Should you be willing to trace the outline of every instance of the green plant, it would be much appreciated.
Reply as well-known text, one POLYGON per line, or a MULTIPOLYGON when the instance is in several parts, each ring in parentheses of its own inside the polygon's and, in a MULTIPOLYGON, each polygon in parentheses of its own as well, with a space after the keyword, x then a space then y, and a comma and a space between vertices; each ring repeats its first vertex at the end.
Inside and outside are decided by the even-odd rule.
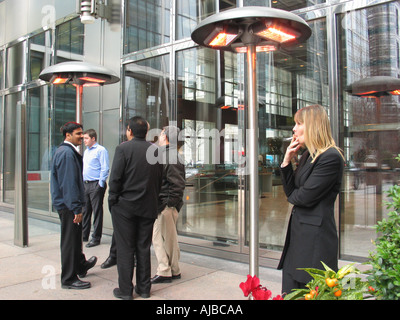
MULTIPOLYGON (((387 193, 393 201, 387 203, 387 209, 394 209, 388 213, 387 217, 378 222, 375 227, 378 234, 375 244, 376 247, 374 252, 370 252, 369 257, 369 263, 372 267, 368 279, 374 289, 373 295, 378 299, 385 300, 400 300, 400 215, 399 211, 400 207, 400 186, 394 184, 387 193)), ((398 155, 397 160, 400 161, 400 155, 398 155)))
POLYGON ((336 272, 330 268, 325 263, 321 262, 325 269, 325 270, 310 268, 304 268, 300 269, 309 273, 313 279, 306 285, 307 289, 296 289, 285 296, 284 300, 297 300, 301 299, 310 300, 362 300, 368 298, 369 286, 368 282, 364 281, 359 277, 357 275, 362 273, 354 267, 354 264, 345 265, 336 272))

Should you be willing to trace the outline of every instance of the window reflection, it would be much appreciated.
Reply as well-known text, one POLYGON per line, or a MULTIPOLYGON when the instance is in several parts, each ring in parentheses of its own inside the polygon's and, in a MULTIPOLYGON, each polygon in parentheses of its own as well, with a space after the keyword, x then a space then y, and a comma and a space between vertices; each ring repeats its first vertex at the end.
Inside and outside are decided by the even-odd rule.
POLYGON ((47 212, 49 209, 49 184, 50 178, 49 176, 51 160, 57 146, 50 144, 50 117, 49 90, 48 86, 43 87, 35 88, 28 91, 27 102, 27 120, 28 118, 27 129, 28 133, 27 150, 28 162, 27 166, 28 198, 28 207, 43 210, 47 212))
POLYGON ((287 224, 291 211, 291 206, 288 202, 282 187, 279 166, 283 159, 284 153, 289 143, 284 138, 292 136, 292 129, 294 125, 293 116, 298 109, 311 104, 320 104, 328 108, 329 103, 327 60, 326 26, 325 18, 308 22, 313 31, 312 35, 307 43, 298 45, 289 50, 257 54, 258 65, 259 135, 259 177, 260 211, 259 223, 260 245, 265 248, 278 250, 283 247, 287 224))
POLYGON ((129 0, 127 3, 125 17, 125 31, 126 35, 124 41, 124 53, 133 52, 170 42, 170 0, 149 0, 145 1, 137 0, 129 0))
POLYGON ((24 65, 24 59, 25 40, 13 46, 8 48, 7 49, 7 53, 6 76, 6 87, 12 87, 23 83, 24 79, 24 74, 25 70, 23 69, 24 65))
MULTIPOLYGON (((169 62, 169 56, 166 55, 130 64, 125 66, 125 82, 125 100, 124 119, 127 120, 133 116, 139 115, 145 118, 149 123, 151 129, 161 129, 169 123, 169 118, 171 103, 170 98, 169 62)), ((125 130, 122 130, 124 136, 125 130)), ((122 139, 126 139, 123 135, 122 139)))
POLYGON ((69 21, 57 26, 56 33, 56 63, 64 62, 70 60, 83 60, 84 48, 84 24, 81 23, 79 17, 69 21))
POLYGON ((211 0, 177 0, 176 3, 176 39, 180 39, 188 37, 190 38, 192 32, 196 27, 199 22, 204 19, 218 11, 222 11, 234 8, 236 7, 236 1, 228 0, 217 0, 219 1, 211 0))
POLYGON ((40 73, 46 66, 50 65, 51 43, 51 32, 44 32, 46 33, 41 33, 29 39, 29 64, 30 66, 28 76, 28 81, 34 80, 39 78, 40 73))
POLYGON ((342 218, 341 223, 342 234, 341 245, 342 256, 368 256, 368 250, 373 250, 373 245, 370 240, 375 238, 375 231, 372 227, 387 214, 385 202, 388 200, 385 191, 399 180, 400 164, 394 159, 399 152, 399 127, 400 117, 398 96, 389 95, 380 97, 356 97, 349 94, 347 88, 356 81, 377 76, 384 76, 399 77, 398 60, 399 37, 398 30, 399 21, 398 14, 400 7, 399 2, 394 2, 359 10, 355 10, 339 15, 337 20, 339 45, 340 78, 342 93, 342 105, 341 142, 343 146, 347 163, 341 201, 342 218))
POLYGON ((281 9, 288 11, 291 11, 312 6, 319 4, 325 3, 327 1, 325 0, 243 0, 244 6, 266 6, 281 9))
POLYGON ((21 98, 22 100, 21 93, 16 93, 5 96, 4 123, 4 143, 3 164, 4 168, 3 185, 3 201, 10 204, 14 204, 15 188, 15 158, 16 134, 16 115, 17 105, 22 103, 21 98))
POLYGON ((4 57, 3 59, 4 50, 0 50, 0 90, 3 89, 4 82, 4 78, 3 74, 4 70, 3 65, 4 57))
POLYGON ((238 154, 242 150, 241 137, 238 127, 238 105, 237 100, 231 98, 236 87, 237 63, 237 56, 229 53, 225 55, 206 48, 195 48, 178 52, 176 57, 177 67, 177 90, 178 124, 183 130, 183 142, 182 153, 185 161, 186 175, 185 203, 178 223, 178 230, 181 235, 210 240, 213 246, 227 246, 238 243, 238 154), (228 75, 228 82, 222 81, 223 75, 228 75))

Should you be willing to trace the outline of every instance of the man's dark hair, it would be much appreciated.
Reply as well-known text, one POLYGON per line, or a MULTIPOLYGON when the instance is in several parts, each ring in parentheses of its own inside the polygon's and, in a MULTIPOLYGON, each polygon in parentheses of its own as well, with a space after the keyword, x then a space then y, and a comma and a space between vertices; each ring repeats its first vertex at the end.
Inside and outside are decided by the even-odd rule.
POLYGON ((60 130, 62 133, 64 138, 66 138, 66 134, 68 133, 72 134, 74 130, 79 129, 79 128, 83 129, 83 126, 81 124, 74 122, 71 121, 64 124, 60 129, 60 130))
POLYGON ((143 118, 139 116, 135 116, 135 117, 130 118, 128 122, 129 127, 131 130, 134 137, 144 139, 146 138, 146 136, 148 129, 148 125, 147 121, 143 118))
POLYGON ((89 129, 83 132, 85 133, 82 134, 88 134, 90 138, 95 138, 95 141, 97 141, 97 134, 95 130, 93 129, 89 129))
POLYGON ((178 137, 180 130, 178 127, 174 126, 167 126, 163 128, 163 129, 168 141, 171 145, 175 145, 176 146, 178 142, 178 137))

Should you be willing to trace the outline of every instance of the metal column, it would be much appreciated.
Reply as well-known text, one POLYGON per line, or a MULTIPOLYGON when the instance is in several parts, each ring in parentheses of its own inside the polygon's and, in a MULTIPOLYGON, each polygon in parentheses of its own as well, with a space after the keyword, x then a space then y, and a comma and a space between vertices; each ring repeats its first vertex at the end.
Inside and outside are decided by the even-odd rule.
POLYGON ((250 222, 249 235, 250 235, 249 244, 250 255, 249 262, 249 273, 253 276, 258 275, 259 271, 259 200, 258 157, 258 113, 257 90, 256 55, 256 45, 247 45, 247 66, 248 88, 248 141, 246 153, 247 155, 249 179, 250 222))
POLYGON ((14 244, 21 247, 25 247, 28 246, 28 223, 27 200, 27 162, 26 139, 27 141, 26 129, 27 125, 26 120, 26 105, 19 102, 17 103, 16 120, 16 147, 15 158, 16 162, 15 167, 15 199, 14 244))

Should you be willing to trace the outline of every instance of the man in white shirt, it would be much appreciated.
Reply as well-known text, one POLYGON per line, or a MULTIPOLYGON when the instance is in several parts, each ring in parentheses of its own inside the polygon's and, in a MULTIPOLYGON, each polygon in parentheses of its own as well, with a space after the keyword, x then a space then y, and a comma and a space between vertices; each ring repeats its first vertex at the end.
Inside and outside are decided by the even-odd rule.
POLYGON ((85 205, 83 213, 83 240, 88 241, 91 225, 92 211, 93 213, 93 231, 91 239, 87 244, 86 247, 92 247, 100 244, 102 234, 103 218, 103 200, 107 186, 106 182, 109 172, 109 160, 108 151, 102 146, 97 143, 97 132, 93 129, 88 129, 83 134, 84 143, 87 148, 84 153, 83 160, 83 174, 85 197, 85 205))

